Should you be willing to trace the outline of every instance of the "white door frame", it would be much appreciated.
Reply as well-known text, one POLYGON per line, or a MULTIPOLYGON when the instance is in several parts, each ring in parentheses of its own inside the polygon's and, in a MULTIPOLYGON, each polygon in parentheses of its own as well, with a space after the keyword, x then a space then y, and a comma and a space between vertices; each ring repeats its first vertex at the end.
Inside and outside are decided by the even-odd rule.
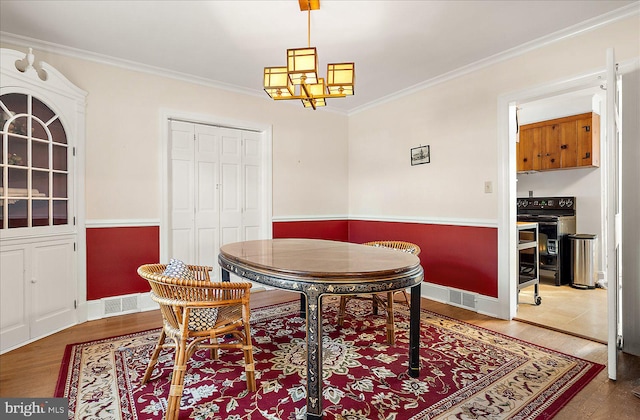
POLYGON ((161 153, 159 161, 160 197, 161 218, 160 227, 160 261, 167 263, 170 257, 169 242, 169 220, 170 216, 169 197, 169 179, 167 172, 170 158, 169 154, 170 120, 179 120, 192 123, 209 125, 235 129, 255 131, 261 134, 263 143, 262 154, 262 182, 261 189, 264 203, 261 222, 263 239, 272 239, 272 126, 259 123, 237 120, 211 115, 192 113, 168 109, 162 109, 160 113, 161 153))

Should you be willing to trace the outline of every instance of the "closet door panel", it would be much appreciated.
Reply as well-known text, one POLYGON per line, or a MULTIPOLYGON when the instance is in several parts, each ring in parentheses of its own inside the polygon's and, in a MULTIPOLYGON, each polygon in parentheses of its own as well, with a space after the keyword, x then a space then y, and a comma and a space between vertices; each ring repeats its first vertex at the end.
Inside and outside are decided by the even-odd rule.
POLYGON ((242 185, 242 141, 241 132, 237 130, 221 129, 221 137, 220 141, 221 147, 220 159, 221 171, 221 202, 220 227, 222 232, 221 245, 244 240, 242 233, 242 196, 241 191, 242 185))
POLYGON ((219 170, 218 156, 219 152, 219 129, 210 126, 195 125, 195 164, 197 169, 195 175, 195 227, 197 264, 215 267, 217 266, 217 251, 219 247, 219 200, 218 196, 219 170))
POLYGON ((261 146, 259 134, 254 132, 243 132, 243 187, 242 191, 244 195, 243 197, 244 209, 242 221, 244 240, 250 240, 261 239, 260 232, 262 203, 261 154, 261 146))
POLYGON ((175 121, 171 125, 170 154, 171 158, 170 169, 170 184, 169 198, 171 207, 170 236, 171 249, 170 258, 177 258, 187 262, 195 262, 195 232, 194 209, 195 204, 194 195, 195 186, 194 163, 194 125, 175 121))

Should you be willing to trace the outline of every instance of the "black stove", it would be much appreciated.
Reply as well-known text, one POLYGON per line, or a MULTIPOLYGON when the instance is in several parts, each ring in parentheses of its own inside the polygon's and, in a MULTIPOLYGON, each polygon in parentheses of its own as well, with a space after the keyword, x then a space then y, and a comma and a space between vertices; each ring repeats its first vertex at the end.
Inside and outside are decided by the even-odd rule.
POLYGON ((544 276, 546 274, 555 277, 555 285, 568 284, 570 279, 570 247, 568 235, 576 233, 576 202, 575 197, 529 197, 517 199, 517 220, 524 222, 537 222, 539 233, 539 248, 540 274, 544 276))

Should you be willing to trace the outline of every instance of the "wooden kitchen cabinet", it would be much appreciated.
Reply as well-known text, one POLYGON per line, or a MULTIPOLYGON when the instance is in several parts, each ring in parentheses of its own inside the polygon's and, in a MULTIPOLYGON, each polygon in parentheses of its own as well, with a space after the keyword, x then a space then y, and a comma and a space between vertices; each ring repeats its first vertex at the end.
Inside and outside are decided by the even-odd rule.
POLYGON ((517 147, 517 172, 556 170, 583 167, 599 167, 600 131, 600 116, 595 113, 586 113, 577 115, 524 125, 520 127, 520 138, 517 147))

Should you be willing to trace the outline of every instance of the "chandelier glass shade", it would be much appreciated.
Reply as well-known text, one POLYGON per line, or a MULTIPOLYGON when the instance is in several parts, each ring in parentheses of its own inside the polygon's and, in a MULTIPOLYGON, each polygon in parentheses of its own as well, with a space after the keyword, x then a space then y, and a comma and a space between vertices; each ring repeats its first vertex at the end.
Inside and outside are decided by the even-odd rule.
POLYGON ((319 1, 299 0, 301 11, 308 11, 308 34, 309 46, 304 48, 287 49, 287 67, 264 67, 264 90, 273 100, 287 100, 296 99, 301 100, 304 106, 315 109, 320 106, 326 106, 325 98, 342 98, 354 94, 355 76, 355 63, 335 63, 327 65, 327 74, 326 78, 319 77, 317 48, 310 46, 310 12, 319 8, 319 1))

